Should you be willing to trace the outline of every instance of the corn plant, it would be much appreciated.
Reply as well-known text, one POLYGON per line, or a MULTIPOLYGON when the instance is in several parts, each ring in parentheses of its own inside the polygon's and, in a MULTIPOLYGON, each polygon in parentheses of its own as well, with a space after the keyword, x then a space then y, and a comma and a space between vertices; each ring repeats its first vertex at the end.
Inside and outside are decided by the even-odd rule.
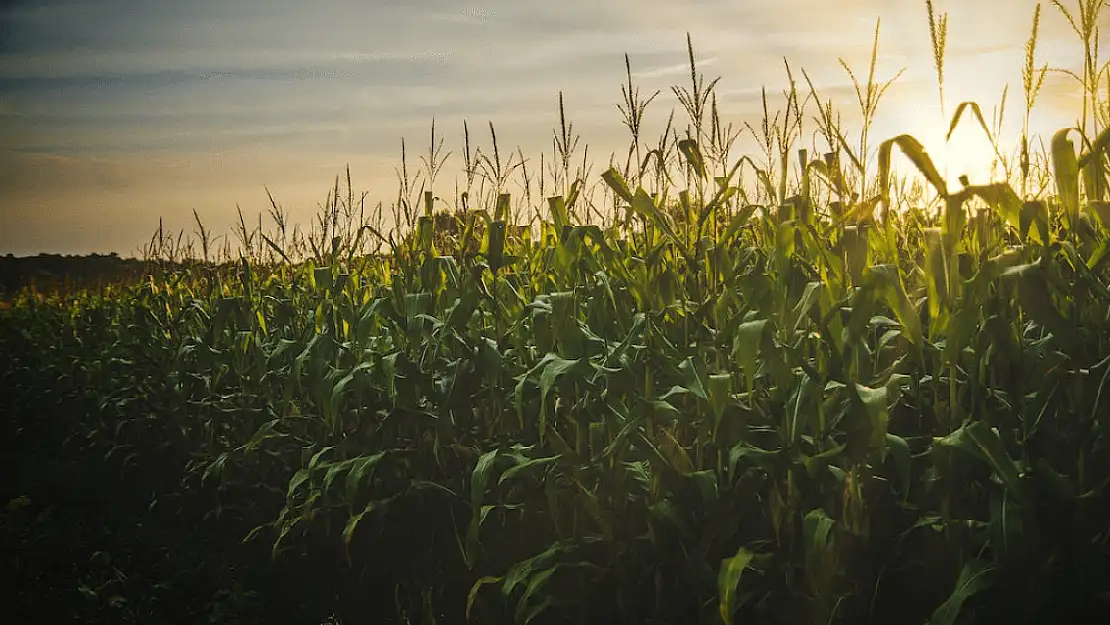
MULTIPOLYGON (((314 617, 385 609, 410 622, 955 623, 1044 617, 1065 606, 1108 607, 1110 410, 1104 393, 1110 374, 1110 133, 1102 129, 1101 72, 1095 46, 1100 3, 1082 2, 1076 15, 1055 2, 1087 44, 1083 124, 1054 134, 1041 156, 1051 184, 1042 194, 1029 192, 1033 171, 1028 123, 1005 181, 956 188, 913 136, 902 134, 873 144, 869 126, 887 83, 875 77, 878 31, 867 83, 855 82, 864 123, 855 146, 807 75, 811 98, 800 98, 789 64, 785 112, 743 125, 765 152, 761 159, 731 154, 738 133, 719 119, 714 90, 698 73, 690 39, 691 86, 673 90, 689 121, 684 136, 669 122, 657 148, 646 150, 640 124, 658 94, 641 100, 629 74, 620 108, 632 138, 622 166, 608 167, 593 185, 562 103, 551 166, 529 174, 522 154, 504 160, 491 123, 492 152, 472 154, 465 126, 466 188, 445 211, 436 211, 436 180, 446 160, 434 129, 421 177, 412 180, 403 158, 391 231, 354 195, 348 170, 346 200, 337 181, 310 232, 288 236, 284 211, 273 201, 273 230, 248 227, 240 212, 239 257, 209 261, 211 236, 197 218, 202 253, 159 230, 152 242, 149 278, 111 293, 20 294, 1 310, 5 406, 20 436, 65 440, 69 453, 93 456, 136 481, 150 497, 205 505, 204 529, 264 554, 314 617), (804 148, 809 105, 826 146, 804 148), (46 391, 58 407, 39 420, 35 398, 46 391), (557 193, 528 206, 533 183, 557 193), (509 191, 516 176, 526 201, 509 191), (913 167, 895 168, 898 153, 913 167)), ((941 104, 947 19, 927 3, 941 104)), ((1044 73, 1033 65, 1039 7, 1026 57, 1026 106, 1031 108, 1044 73)), ((970 114, 1002 149, 977 103, 957 106, 949 127, 970 114)))

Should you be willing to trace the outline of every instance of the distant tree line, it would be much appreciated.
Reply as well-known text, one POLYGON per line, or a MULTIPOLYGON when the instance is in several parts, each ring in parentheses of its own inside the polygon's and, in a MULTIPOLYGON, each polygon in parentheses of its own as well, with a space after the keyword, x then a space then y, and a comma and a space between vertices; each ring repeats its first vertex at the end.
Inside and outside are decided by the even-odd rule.
POLYGON ((125 283, 140 279, 145 272, 145 262, 132 258, 124 258, 115 253, 108 254, 74 255, 40 254, 35 256, 17 257, 9 254, 0 258, 0 294, 12 295, 27 287, 31 287, 41 292, 47 292, 70 288, 81 288, 96 287, 114 283, 125 283))

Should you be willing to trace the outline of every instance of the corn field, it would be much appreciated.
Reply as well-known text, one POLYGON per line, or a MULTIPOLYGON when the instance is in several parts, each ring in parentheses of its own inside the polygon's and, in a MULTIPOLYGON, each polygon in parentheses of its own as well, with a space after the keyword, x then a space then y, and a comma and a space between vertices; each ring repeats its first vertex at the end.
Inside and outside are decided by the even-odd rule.
MULTIPOLYGON (((190 242, 158 232, 147 249, 148 274, 139 284, 51 293, 23 290, 0 308, 5 447, 67 462, 90 496, 132 521, 110 544, 74 554, 99 582, 60 590, 125 622, 175 621, 166 602, 191 600, 191 589, 156 585, 181 571, 161 568, 134 595, 118 554, 152 542, 169 550, 169 563, 188 559, 224 597, 205 622, 544 623, 1041 623, 1110 609, 1110 157, 1110 65, 1099 65, 1096 34, 1086 39, 1081 122, 1037 143, 1026 134, 1012 151, 977 104, 960 105, 951 123, 981 128, 995 145, 1001 182, 975 186, 945 179, 916 138, 904 134, 868 145, 867 130, 850 134, 807 76, 782 95, 783 109, 743 128, 724 123, 690 45, 691 83, 673 90, 679 104, 657 144, 645 143, 638 130, 649 104, 628 78, 620 109, 633 141, 595 175, 563 112, 539 171, 497 147, 474 150, 466 128, 464 180, 448 204, 436 131, 418 176, 402 161, 400 192, 389 216, 336 183, 311 230, 288 232, 284 211, 275 201, 269 229, 241 221, 237 251, 225 236, 223 255, 202 224, 190 242), (730 147, 746 131, 766 152, 737 158, 730 147)), ((1046 73, 1034 61, 1036 26, 1026 51, 1025 119, 1046 73)), ((1060 10, 1082 32, 1108 15, 1100 1, 1060 10)), ((856 84, 865 121, 889 83, 876 82, 873 63, 868 81, 856 84)), ((12 491, 3 524, 12 528, 41 498, 12 491)), ((942 94, 945 21, 928 5, 942 94)))

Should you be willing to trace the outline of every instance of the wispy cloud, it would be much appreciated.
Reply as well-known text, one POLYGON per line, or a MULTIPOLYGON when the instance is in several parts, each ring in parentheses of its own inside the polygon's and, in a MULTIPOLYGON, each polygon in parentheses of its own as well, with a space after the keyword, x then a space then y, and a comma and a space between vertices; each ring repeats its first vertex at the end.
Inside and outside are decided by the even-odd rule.
MULTIPOLYGON (((563 0, 553 4, 510 0, 322 0, 309 5, 299 0, 191 0, 187 2, 127 0, 14 0, 0 6, 0 143, 6 147, 0 167, 0 249, 26 249, 30 240, 43 249, 76 250, 89 244, 89 230, 115 201, 129 217, 113 230, 112 241, 141 240, 158 214, 186 225, 193 207, 210 207, 217 219, 237 203, 265 202, 264 184, 295 202, 307 202, 346 161, 381 198, 388 198, 401 137, 426 145, 431 118, 457 155, 463 120, 469 120, 473 142, 488 142, 486 121, 494 121, 506 149, 520 144, 528 156, 549 149, 559 93, 565 96, 567 111, 597 158, 625 148, 617 105, 628 53, 635 81, 647 92, 664 91, 649 113, 649 126, 661 122, 675 103, 668 86, 688 82, 686 34, 692 35, 698 67, 711 79, 719 75, 720 110, 740 121, 756 121, 763 86, 775 102, 786 85, 784 57, 801 87, 803 68, 825 96, 850 108, 855 92, 839 64, 840 57, 864 76, 876 20, 881 17, 879 78, 907 69, 880 114, 878 133, 902 127, 936 99, 924 6, 919 0, 706 0, 676 3, 672 0, 563 0), (64 204, 72 227, 41 207, 64 204), (97 210, 79 208, 81 197, 97 210)), ((978 99, 989 109, 1007 82, 1013 99, 1020 80, 1020 59, 1035 0, 967 4, 937 0, 938 9, 952 12, 947 90, 951 100, 978 99)), ((1059 66, 1076 58, 1066 27, 1046 6, 1039 57, 1059 66)), ((1043 124, 1060 122, 1052 113, 1074 105, 1074 91, 1057 81, 1043 95, 1043 124)))

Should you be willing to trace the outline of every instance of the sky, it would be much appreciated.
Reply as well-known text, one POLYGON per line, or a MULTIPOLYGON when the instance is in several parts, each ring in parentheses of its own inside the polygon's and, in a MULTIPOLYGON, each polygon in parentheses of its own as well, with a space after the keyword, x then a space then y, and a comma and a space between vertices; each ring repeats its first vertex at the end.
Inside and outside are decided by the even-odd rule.
MULTIPOLYGON (((758 123, 761 88, 766 87, 776 109, 786 82, 783 58, 847 111, 855 94, 838 58, 865 76, 876 22, 880 18, 878 78, 904 72, 885 97, 872 133, 878 139, 910 131, 932 147, 943 136, 924 0, 562 0, 558 2, 419 0, 269 0, 1 0, 0 5, 0 254, 136 253, 163 221, 168 231, 192 230, 194 209, 213 232, 229 232, 240 208, 249 221, 268 208, 267 188, 292 217, 306 224, 349 164, 356 191, 367 190, 369 202, 394 200, 402 137, 412 166, 427 148, 433 118, 450 156, 436 191, 448 195, 461 172, 462 124, 469 122, 472 144, 488 149, 488 122, 494 122, 503 152, 519 147, 529 159, 550 158, 560 91, 575 130, 589 146, 597 177, 611 153, 626 150, 627 138, 618 109, 628 53, 635 82, 645 95, 664 90, 646 113, 650 141, 677 102, 669 87, 689 82, 685 35, 690 32, 700 68, 710 79, 719 76, 718 103, 725 121, 758 123)), ((962 100, 977 100, 989 116, 1007 83, 1009 127, 1019 122, 1023 49, 1032 21, 1035 0, 935 0, 935 8, 949 14, 946 99, 949 112, 962 100)), ((1046 134, 1076 122, 1080 89, 1065 77, 1049 76, 1034 115, 1034 129, 1046 134)), ((1080 45, 1055 6, 1044 4, 1037 62, 1078 70, 1080 45)), ((1110 50, 1109 22, 1101 46, 1110 50)))

